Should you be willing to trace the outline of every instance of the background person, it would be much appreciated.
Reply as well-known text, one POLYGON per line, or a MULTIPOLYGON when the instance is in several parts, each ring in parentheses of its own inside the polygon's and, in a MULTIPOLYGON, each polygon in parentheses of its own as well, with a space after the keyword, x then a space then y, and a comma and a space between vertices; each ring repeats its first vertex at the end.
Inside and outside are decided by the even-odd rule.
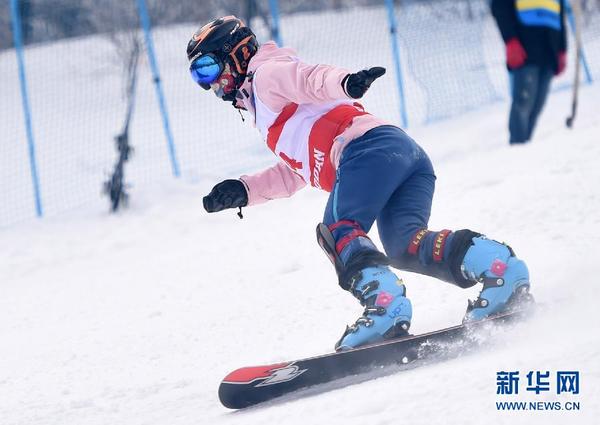
POLYGON ((511 75, 512 102, 509 119, 510 144, 524 144, 531 139, 538 117, 544 106, 553 76, 561 74, 566 68, 566 42, 564 0, 492 0, 491 6, 492 12, 506 46, 506 62, 511 75))

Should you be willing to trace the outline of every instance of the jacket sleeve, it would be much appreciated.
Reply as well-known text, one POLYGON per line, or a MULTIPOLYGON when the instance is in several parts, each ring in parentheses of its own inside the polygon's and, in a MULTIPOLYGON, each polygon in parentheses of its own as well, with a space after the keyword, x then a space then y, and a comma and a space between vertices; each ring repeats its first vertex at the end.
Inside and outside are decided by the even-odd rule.
POLYGON ((273 199, 289 197, 306 185, 303 179, 281 162, 276 165, 258 173, 251 175, 243 175, 240 179, 246 186, 248 194, 248 206, 261 204, 273 199))
POLYGON ((567 47, 567 28, 565 20, 566 9, 566 2, 563 0, 561 0, 560 18, 561 20, 561 29, 559 47, 559 51, 565 51, 566 53, 567 47))
POLYGON ((320 104, 342 99, 349 99, 342 87, 342 79, 351 72, 345 69, 326 65, 309 65, 296 60, 288 61, 274 61, 264 64, 256 75, 254 82, 254 88, 263 103, 274 111, 279 111, 289 103, 304 104, 320 104))
POLYGON ((492 14, 496 21, 502 37, 505 42, 513 38, 518 36, 517 29, 517 21, 515 4, 515 0, 492 0, 491 6, 492 14))

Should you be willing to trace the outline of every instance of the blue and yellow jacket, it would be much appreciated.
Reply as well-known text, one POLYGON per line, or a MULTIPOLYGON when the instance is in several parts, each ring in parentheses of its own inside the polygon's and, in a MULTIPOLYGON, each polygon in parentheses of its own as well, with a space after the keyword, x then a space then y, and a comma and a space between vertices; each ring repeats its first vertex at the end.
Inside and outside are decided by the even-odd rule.
POLYGON ((502 36, 505 42, 516 36, 527 52, 526 64, 532 64, 551 68, 556 72, 558 65, 558 53, 566 50, 565 13, 565 0, 492 0, 491 7, 493 16, 496 20, 502 36))

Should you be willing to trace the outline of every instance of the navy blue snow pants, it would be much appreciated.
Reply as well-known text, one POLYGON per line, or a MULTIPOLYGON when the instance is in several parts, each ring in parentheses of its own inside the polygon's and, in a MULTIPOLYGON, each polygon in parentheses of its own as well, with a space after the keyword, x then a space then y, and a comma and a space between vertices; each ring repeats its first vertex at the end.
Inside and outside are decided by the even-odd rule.
MULTIPOLYGON (((331 229, 336 243, 350 237, 357 227, 367 234, 376 220, 384 251, 395 267, 437 277, 457 284, 451 274, 446 260, 451 250, 452 241, 459 232, 442 231, 438 232, 427 231, 436 179, 431 161, 422 148, 400 128, 387 125, 374 128, 352 142, 344 149, 337 172, 336 181, 325 210, 323 223, 331 229), (343 223, 357 223, 352 226, 343 223)), ((471 236, 472 232, 464 236, 471 236)))
POLYGON ((511 71, 512 95, 512 102, 509 120, 510 144, 518 144, 525 143, 531 139, 539 116, 544 106, 550 86, 553 75, 553 68, 546 68, 535 65, 527 65, 511 71))

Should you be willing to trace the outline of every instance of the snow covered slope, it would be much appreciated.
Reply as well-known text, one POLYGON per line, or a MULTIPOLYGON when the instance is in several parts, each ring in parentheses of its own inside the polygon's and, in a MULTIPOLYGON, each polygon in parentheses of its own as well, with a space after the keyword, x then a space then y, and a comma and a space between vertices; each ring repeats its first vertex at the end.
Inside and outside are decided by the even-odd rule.
MULTIPOLYGON (((507 105, 496 105, 452 121, 409 131, 433 157, 439 179, 430 228, 470 228, 507 242, 528 262, 533 280, 532 291, 544 306, 540 314, 484 352, 429 367, 412 370, 313 396, 271 404, 241 412, 228 412, 218 401, 217 388, 221 378, 235 367, 287 360, 329 351, 347 324, 353 322, 362 310, 353 298, 339 289, 331 266, 315 242, 314 231, 327 198, 325 194, 308 188, 293 198, 246 210, 242 221, 231 211, 209 215, 202 210, 201 199, 214 182, 191 185, 175 181, 135 195, 129 210, 115 217, 87 209, 54 219, 20 224, 0 231, 0 424, 129 424, 463 424, 593 424, 600 414, 600 334, 598 330, 598 248, 600 244, 600 116, 598 112, 600 85, 583 88, 579 117, 573 130, 563 127, 571 96, 565 91, 551 96, 533 144, 510 148, 506 141, 507 105), (550 392, 538 395, 525 391, 527 371, 555 371, 578 370, 581 376, 580 395, 556 394, 554 382, 550 392), (580 401, 581 411, 541 412, 497 412, 495 401, 524 401, 580 401), (521 371, 520 395, 496 396, 497 371, 521 371)), ((415 309, 412 331, 421 332, 460 322, 468 297, 475 297, 478 287, 465 291, 425 277, 402 273, 415 309)))

